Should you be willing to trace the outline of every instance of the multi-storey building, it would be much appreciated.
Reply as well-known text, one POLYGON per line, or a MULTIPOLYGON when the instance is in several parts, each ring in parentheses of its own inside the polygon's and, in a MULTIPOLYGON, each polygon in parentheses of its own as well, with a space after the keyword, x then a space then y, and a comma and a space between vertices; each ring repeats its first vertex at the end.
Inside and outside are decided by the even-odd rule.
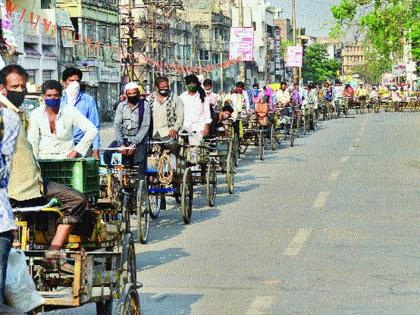
POLYGON ((120 55, 117 47, 120 47, 120 22, 118 0, 57 0, 56 6, 69 14, 75 32, 74 41, 73 62, 66 62, 60 65, 60 72, 66 67, 73 64, 80 68, 83 72, 83 81, 86 85, 87 91, 90 94, 97 100, 98 108, 103 118, 109 116, 108 113, 112 109, 112 105, 118 98, 120 91, 120 81, 121 77, 120 72, 120 55))
MULTIPOLYGON (((37 0, 23 2, 19 1, 13 1, 9 7, 15 7, 9 23, 3 24, 4 32, 15 45, 15 52, 13 56, 8 55, 4 63, 17 63, 23 66, 27 71, 29 75, 29 83, 39 86, 46 80, 59 78, 57 68, 59 52, 56 33, 52 26, 55 24, 56 18, 55 10, 43 5, 45 1, 37 0), (45 19, 46 23, 42 23, 45 19)), ((7 12, 2 12, 4 16, 7 12)))
POLYGON ((344 46, 342 54, 343 62, 342 68, 344 77, 345 76, 347 76, 355 74, 355 69, 359 66, 364 64, 365 62, 365 54, 363 45, 360 43, 350 43, 352 44, 347 44, 344 46))
POLYGON ((165 68, 160 69, 152 65, 150 61, 155 61, 160 63, 169 64, 190 65, 193 61, 193 44, 195 41, 195 35, 192 27, 190 23, 181 18, 178 9, 182 9, 179 1, 162 1, 157 4, 157 2, 148 0, 120 0, 120 7, 122 14, 121 34, 123 47, 127 47, 131 37, 133 45, 131 53, 127 52, 126 56, 134 56, 130 63, 128 57, 124 63, 123 79, 126 80, 130 73, 134 80, 138 81, 147 94, 153 90, 153 83, 156 76, 160 75, 164 75, 168 76, 171 82, 171 88, 178 94, 183 87, 183 77, 181 73, 165 68))
MULTIPOLYGON (((188 7, 188 10, 183 12, 182 17, 191 23, 196 33, 196 37, 193 47, 193 63, 197 66, 205 66, 211 64, 219 64, 228 60, 229 54, 229 46, 231 19, 227 14, 226 10, 223 10, 219 2, 214 0, 205 2, 193 1, 186 1, 185 7, 188 7)), ((223 90, 231 86, 235 78, 235 71, 219 69, 205 75, 212 80, 216 91, 223 90)))
POLYGON ((254 30, 254 62, 246 62, 246 82, 249 84, 256 82, 266 83, 275 81, 275 46, 274 42, 275 36, 275 29, 274 20, 278 18, 278 11, 276 7, 271 6, 264 0, 249 0, 245 1, 241 1, 238 6, 232 8, 232 27, 252 27, 254 30))

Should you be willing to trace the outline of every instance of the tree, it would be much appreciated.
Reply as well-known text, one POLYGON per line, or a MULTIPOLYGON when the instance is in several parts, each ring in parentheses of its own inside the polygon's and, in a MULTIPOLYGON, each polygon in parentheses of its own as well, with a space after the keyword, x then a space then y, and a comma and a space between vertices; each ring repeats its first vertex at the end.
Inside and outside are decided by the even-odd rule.
POLYGON ((381 83, 382 75, 386 72, 391 71, 392 65, 389 59, 383 57, 373 50, 371 50, 365 54, 365 60, 366 60, 365 64, 355 67, 354 73, 359 75, 360 79, 367 83, 376 84, 381 83))
POLYGON ((332 80, 337 77, 338 70, 340 69, 340 64, 337 60, 328 58, 327 46, 324 44, 320 44, 316 43, 308 46, 305 51, 304 56, 304 60, 302 74, 304 81, 309 82, 320 83, 324 81, 332 80))
POLYGON ((335 26, 332 29, 332 35, 338 36, 348 27, 352 25, 356 25, 363 35, 368 46, 374 48, 380 56, 389 60, 394 59, 401 59, 404 45, 411 42, 413 57, 416 61, 420 59, 419 41, 420 37, 420 0, 341 0, 340 4, 333 6, 331 10, 336 22, 335 26))

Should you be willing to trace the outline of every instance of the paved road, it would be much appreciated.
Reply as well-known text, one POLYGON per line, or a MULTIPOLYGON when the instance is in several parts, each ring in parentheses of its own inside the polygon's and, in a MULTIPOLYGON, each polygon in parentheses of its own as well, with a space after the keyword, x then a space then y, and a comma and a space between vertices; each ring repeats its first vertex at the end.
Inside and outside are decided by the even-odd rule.
POLYGON ((255 151, 247 152, 237 172, 235 195, 228 195, 224 183, 220 184, 216 208, 205 208, 205 198, 197 191, 192 225, 183 225, 180 212, 172 209, 162 212, 160 218, 153 223, 150 244, 137 247, 138 276, 145 285, 140 294, 144 314, 381 314, 420 314, 420 246, 418 241, 420 234, 420 114, 402 113, 380 113, 324 122, 319 131, 297 141, 295 147, 268 154, 264 162, 257 161, 255 151))

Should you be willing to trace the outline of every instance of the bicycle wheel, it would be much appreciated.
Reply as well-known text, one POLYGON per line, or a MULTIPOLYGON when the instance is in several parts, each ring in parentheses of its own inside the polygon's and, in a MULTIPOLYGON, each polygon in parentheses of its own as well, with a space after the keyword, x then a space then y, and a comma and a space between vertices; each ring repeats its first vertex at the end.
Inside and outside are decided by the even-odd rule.
POLYGON ((150 209, 150 216, 152 219, 156 219, 159 217, 161 209, 162 209, 162 200, 164 197, 160 195, 156 194, 157 195, 152 194, 148 194, 150 209))
POLYGON ((181 187, 181 208, 182 212, 183 220, 185 224, 189 224, 191 219, 192 211, 193 196, 193 192, 192 173, 190 168, 187 168, 184 173, 183 180, 181 187))
POLYGON ((294 145, 294 134, 295 134, 293 126, 293 122, 292 121, 289 132, 290 133, 289 137, 290 135, 290 146, 293 147, 294 145))
POLYGON ((272 151, 275 151, 277 148, 278 143, 277 140, 276 136, 276 132, 274 124, 273 124, 270 129, 270 142, 272 151))
POLYGON ((207 167, 206 180, 206 181, 207 203, 209 207, 214 207, 216 198, 217 182, 216 166, 213 160, 208 165, 207 167))
POLYGON ((149 217, 150 213, 150 207, 148 193, 146 186, 146 182, 143 180, 141 180, 138 185, 137 191, 136 202, 137 229, 138 235, 138 240, 141 244, 145 244, 148 238, 150 225, 149 217))
POLYGON ((117 305, 116 312, 117 315, 141 315, 140 301, 136 287, 134 283, 127 283, 124 287, 121 293, 120 298, 117 305))
POLYGON ((259 133, 259 140, 258 138, 259 144, 259 156, 261 161, 265 160, 264 159, 264 132, 263 128, 260 128, 259 133))
POLYGON ((229 194, 233 194, 234 192, 234 171, 232 157, 230 153, 227 157, 226 164, 226 180, 229 194))

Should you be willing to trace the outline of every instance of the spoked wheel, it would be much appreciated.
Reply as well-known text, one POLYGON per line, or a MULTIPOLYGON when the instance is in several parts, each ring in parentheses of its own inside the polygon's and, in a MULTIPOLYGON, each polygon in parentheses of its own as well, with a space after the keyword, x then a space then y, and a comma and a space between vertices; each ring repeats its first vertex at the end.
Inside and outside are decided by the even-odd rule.
POLYGON ((150 222, 149 218, 150 214, 150 207, 148 193, 146 183, 144 180, 140 180, 137 192, 136 209, 137 219, 137 223, 138 241, 144 245, 147 241, 149 233, 150 222))
POLYGON ((277 148, 278 143, 276 135, 276 129, 274 125, 275 124, 273 124, 270 129, 270 142, 272 151, 275 151, 277 148))
POLYGON ((217 185, 217 181, 216 166, 214 162, 210 162, 207 167, 206 179, 206 183, 207 199, 208 206, 213 207, 215 206, 216 195, 217 185))
POLYGON ((134 240, 131 232, 126 233, 122 247, 122 255, 120 265, 121 274, 120 278, 121 286, 122 287, 128 283, 137 284, 137 273, 136 258, 134 240))
POLYGON ((289 132, 290 134, 290 146, 293 147, 294 145, 294 141, 295 131, 294 133, 293 119, 292 121, 289 132))
POLYGON ((118 301, 116 313, 118 315, 140 315, 141 313, 140 301, 137 290, 134 284, 129 283, 125 285, 118 301))
POLYGON ((233 194, 234 192, 234 168, 231 153, 229 153, 227 157, 226 164, 226 180, 229 194, 233 194))
MULTIPOLYGON (((300 137, 300 133, 302 121, 301 115, 299 115, 296 120, 296 130, 297 130, 295 134, 295 135, 298 139, 300 137)), ((294 128, 293 125, 294 122, 292 122, 292 128, 294 128)))
POLYGON ((264 159, 264 132, 263 128, 260 128, 259 133, 259 156, 261 161, 265 160, 264 159))
POLYGON ((239 149, 239 145, 237 137, 235 136, 232 142, 232 145, 234 160, 235 167, 238 167, 239 163, 239 156, 240 154, 239 149))
POLYGON ((150 209, 150 214, 151 218, 156 219, 158 218, 161 210, 162 204, 162 200, 164 197, 160 195, 158 195, 148 194, 150 209))
POLYGON ((181 205, 183 220, 185 224, 189 224, 191 219, 192 212, 193 196, 193 182, 192 173, 190 168, 187 168, 184 173, 183 180, 181 187, 181 205))

